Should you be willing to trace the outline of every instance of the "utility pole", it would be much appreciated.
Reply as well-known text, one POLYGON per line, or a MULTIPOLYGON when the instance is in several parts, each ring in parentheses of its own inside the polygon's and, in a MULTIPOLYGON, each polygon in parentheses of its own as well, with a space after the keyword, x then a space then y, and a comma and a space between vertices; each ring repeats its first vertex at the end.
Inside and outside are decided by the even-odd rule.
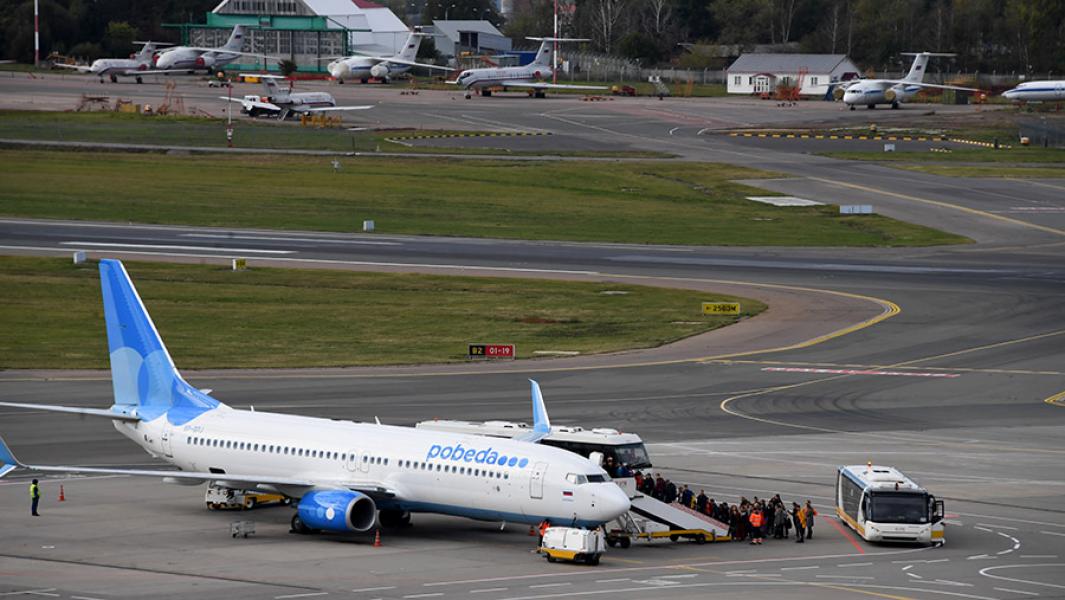
POLYGON ((40 63, 39 58, 40 45, 39 42, 39 0, 34 0, 34 64, 35 68, 39 68, 40 63))
POLYGON ((557 85, 558 57, 558 48, 559 28, 558 5, 558 0, 554 0, 553 31, 553 37, 556 39, 553 41, 552 62, 553 71, 552 76, 552 83, 557 85))

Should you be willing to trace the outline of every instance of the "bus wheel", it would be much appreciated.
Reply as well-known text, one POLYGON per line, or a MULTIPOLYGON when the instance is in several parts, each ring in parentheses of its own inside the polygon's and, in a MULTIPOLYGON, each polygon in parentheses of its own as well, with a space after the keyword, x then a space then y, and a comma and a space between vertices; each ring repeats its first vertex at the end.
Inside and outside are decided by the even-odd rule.
POLYGON ((678 541, 679 537, 680 536, 673 534, 675 535, 670 535, 669 538, 672 542, 674 542, 678 541))
POLYGON ((620 547, 624 549, 629 548, 631 545, 631 539, 627 537, 624 537, 620 539, 620 547))

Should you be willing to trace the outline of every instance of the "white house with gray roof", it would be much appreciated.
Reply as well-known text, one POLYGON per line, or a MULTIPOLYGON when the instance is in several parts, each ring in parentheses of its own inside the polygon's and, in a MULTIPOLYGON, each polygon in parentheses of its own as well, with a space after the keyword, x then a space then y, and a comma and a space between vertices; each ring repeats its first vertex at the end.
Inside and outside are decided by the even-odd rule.
POLYGON ((824 96, 832 84, 860 77, 860 69, 844 54, 796 54, 744 53, 726 70, 727 78, 727 91, 731 94, 750 94, 771 93, 782 83, 796 84, 802 72, 802 80, 801 95, 824 96))

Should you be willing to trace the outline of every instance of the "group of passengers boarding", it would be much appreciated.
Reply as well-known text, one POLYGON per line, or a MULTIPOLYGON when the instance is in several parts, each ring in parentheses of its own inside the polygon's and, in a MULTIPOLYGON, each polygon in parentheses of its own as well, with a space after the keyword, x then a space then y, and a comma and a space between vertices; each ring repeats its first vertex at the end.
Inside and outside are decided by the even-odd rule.
POLYGON ((755 497, 751 501, 743 496, 737 504, 729 505, 726 501, 717 502, 712 498, 708 498, 702 489, 697 495, 686 485, 677 486, 659 473, 652 475, 638 471, 633 474, 638 491, 668 504, 677 503, 710 517, 728 526, 732 541, 748 541, 754 545, 762 544, 767 537, 778 539, 790 539, 793 528, 797 544, 813 537, 814 519, 819 514, 808 499, 804 505, 794 502, 788 507, 778 493, 768 500, 755 497))

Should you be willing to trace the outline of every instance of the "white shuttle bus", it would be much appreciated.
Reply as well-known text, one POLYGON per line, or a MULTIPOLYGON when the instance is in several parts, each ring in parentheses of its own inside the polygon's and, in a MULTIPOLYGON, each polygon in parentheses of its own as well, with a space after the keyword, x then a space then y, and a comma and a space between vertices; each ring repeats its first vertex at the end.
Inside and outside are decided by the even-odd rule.
MULTIPOLYGON (((645 445, 639 435, 631 433, 624 433, 612 428, 598 428, 588 429, 578 426, 562 426, 554 425, 548 435, 539 442, 543 445, 554 446, 590 458, 594 452, 601 454, 603 460, 610 459, 617 465, 625 464, 633 471, 652 467, 645 445)), ((416 428, 493 437, 512 438, 531 429, 528 424, 519 422, 499 421, 474 422, 454 420, 431 420, 417 423, 416 428)))
POLYGON ((838 517, 867 541, 884 542, 914 542, 941 545, 945 543, 944 530, 944 505, 942 500, 938 500, 914 481, 893 467, 876 466, 871 464, 839 467, 836 487, 837 505, 836 510, 838 517))

